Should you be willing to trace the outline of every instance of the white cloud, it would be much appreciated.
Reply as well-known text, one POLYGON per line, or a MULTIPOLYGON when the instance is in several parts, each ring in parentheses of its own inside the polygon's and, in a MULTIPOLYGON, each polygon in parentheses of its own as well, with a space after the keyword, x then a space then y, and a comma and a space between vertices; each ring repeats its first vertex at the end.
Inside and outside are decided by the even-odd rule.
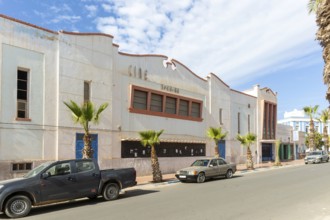
POLYGON ((249 78, 271 73, 275 68, 285 68, 291 65, 300 65, 299 60, 306 56, 316 52, 317 48, 314 41, 316 28, 314 15, 308 15, 307 6, 308 0, 297 1, 277 0, 262 1, 258 0, 232 1, 218 0, 204 0, 196 1, 190 0, 170 1, 137 0, 133 1, 117 0, 112 2, 111 6, 107 4, 102 5, 104 10, 116 15, 96 19, 97 27, 99 31, 105 32, 114 36, 114 41, 120 45, 119 49, 126 52, 137 53, 155 53, 170 56, 182 62, 198 74, 204 76, 211 72, 216 73, 225 81, 233 85, 241 83, 243 78, 249 78))
POLYGON ((97 5, 85 5, 85 9, 87 10, 89 14, 88 13, 88 17, 95 17, 97 13, 98 9, 97 5))
POLYGON ((50 22, 53 23, 68 22, 73 23, 77 22, 82 18, 79 16, 72 16, 64 15, 60 15, 56 17, 51 20, 50 22))

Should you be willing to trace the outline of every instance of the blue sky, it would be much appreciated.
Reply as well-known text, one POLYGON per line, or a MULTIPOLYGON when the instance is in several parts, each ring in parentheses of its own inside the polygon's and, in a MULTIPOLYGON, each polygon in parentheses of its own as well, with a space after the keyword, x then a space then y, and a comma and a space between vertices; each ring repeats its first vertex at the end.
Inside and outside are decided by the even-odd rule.
POLYGON ((320 105, 320 110, 325 109, 329 105, 325 98, 326 87, 322 80, 323 67, 322 50, 315 38, 317 27, 315 23, 315 15, 308 14, 307 5, 308 0, 234 0, 230 1, 220 0, 183 0, 177 1, 151 0, 5 0, 0 0, 0 13, 36 25, 55 31, 61 30, 79 32, 102 32, 114 36, 114 43, 119 44, 119 50, 123 52, 142 54, 160 54, 171 57, 183 63, 198 75, 205 77, 211 72, 217 75, 233 89, 242 90, 248 89, 257 83, 262 87, 268 87, 278 94, 278 119, 283 118, 284 111, 290 111, 312 105, 320 105))

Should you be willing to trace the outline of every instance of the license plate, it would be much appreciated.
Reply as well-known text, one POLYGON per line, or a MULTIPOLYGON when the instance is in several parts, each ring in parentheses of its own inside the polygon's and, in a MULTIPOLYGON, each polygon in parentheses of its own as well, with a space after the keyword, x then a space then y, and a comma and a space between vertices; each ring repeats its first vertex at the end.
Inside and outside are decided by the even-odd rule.
POLYGON ((179 178, 186 178, 186 176, 184 175, 180 175, 179 178))

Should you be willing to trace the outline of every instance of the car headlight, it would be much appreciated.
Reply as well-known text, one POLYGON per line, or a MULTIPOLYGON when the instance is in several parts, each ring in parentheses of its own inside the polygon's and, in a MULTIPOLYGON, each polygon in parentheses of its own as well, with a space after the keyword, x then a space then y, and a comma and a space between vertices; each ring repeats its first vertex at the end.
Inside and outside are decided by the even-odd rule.
POLYGON ((191 175, 197 175, 198 172, 194 170, 195 171, 189 171, 188 174, 191 175))
POLYGON ((4 185, 0 185, 0 189, 4 187, 4 185))

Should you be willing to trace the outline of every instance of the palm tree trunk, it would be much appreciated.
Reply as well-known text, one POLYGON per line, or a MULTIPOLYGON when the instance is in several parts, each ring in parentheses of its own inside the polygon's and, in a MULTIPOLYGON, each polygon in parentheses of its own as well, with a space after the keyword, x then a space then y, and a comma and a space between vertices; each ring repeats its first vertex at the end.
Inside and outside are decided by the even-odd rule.
POLYGON ((151 164, 152 168, 153 180, 155 182, 161 182, 162 180, 162 173, 161 173, 158 159, 155 148, 154 146, 151 146, 151 164))
POLYGON ((89 133, 85 133, 83 139, 84 143, 84 147, 82 151, 83 157, 83 159, 88 159, 93 158, 93 150, 91 144, 91 135, 90 137, 89 133))
POLYGON ((314 124, 313 120, 310 120, 310 129, 309 142, 309 146, 311 151, 315 151, 315 140, 314 142, 315 137, 315 133, 314 124))
POLYGON ((280 155, 279 156, 280 150, 280 141, 277 140, 275 144, 275 154, 276 152, 275 158, 276 156, 275 160, 275 164, 273 165, 277 166, 281 166, 280 155))
POLYGON ((325 64, 323 74, 324 83, 327 84, 328 88, 326 97, 329 102, 330 100, 330 39, 330 32, 329 28, 330 24, 330 0, 325 0, 320 3, 320 6, 317 11, 317 17, 316 22, 319 28, 317 34, 316 33, 316 38, 320 43, 323 48, 323 57, 325 64))
POLYGON ((326 149, 324 149, 326 153, 328 153, 329 141, 328 136, 327 127, 325 124, 323 130, 323 134, 324 148, 326 149))
POLYGON ((253 163, 251 149, 250 151, 250 146, 247 146, 247 159, 246 163, 247 169, 254 169, 253 163))
POLYGON ((215 156, 217 159, 220 155, 219 154, 218 142, 214 142, 216 143, 215 148, 215 156))

